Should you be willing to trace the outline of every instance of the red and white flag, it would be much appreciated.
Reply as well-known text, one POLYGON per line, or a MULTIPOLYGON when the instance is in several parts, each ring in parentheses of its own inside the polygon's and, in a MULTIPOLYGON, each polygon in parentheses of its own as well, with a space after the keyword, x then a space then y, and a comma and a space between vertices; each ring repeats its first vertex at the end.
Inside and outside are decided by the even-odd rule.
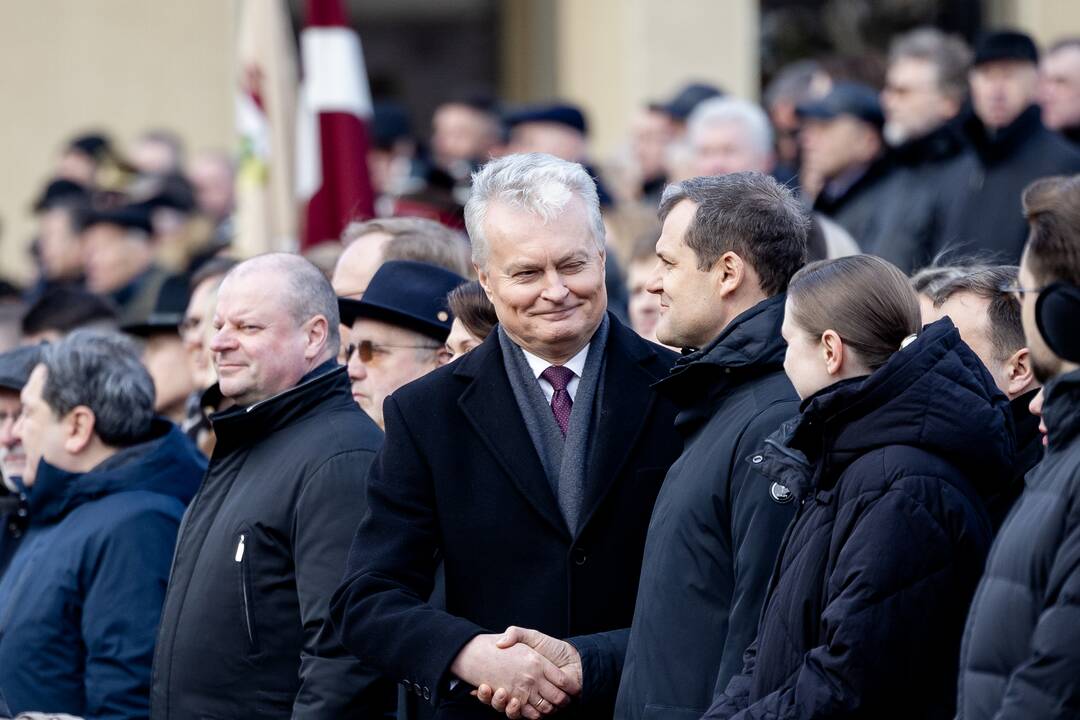
POLYGON ((237 203, 233 252, 242 258, 270 251, 295 251, 297 247, 297 208, 294 170, 297 108, 297 62, 291 24, 285 0, 244 0, 240 7, 237 44, 238 90, 236 98, 236 118, 239 147, 237 182, 237 203))
POLYGON ((359 37, 350 27, 341 0, 308 0, 306 24, 300 35, 300 44, 303 79, 301 87, 297 142, 297 195, 302 200, 307 200, 307 210, 304 216, 301 250, 328 240, 337 240, 349 220, 374 217, 374 194, 367 165, 369 145, 368 124, 372 114, 372 104, 359 37))

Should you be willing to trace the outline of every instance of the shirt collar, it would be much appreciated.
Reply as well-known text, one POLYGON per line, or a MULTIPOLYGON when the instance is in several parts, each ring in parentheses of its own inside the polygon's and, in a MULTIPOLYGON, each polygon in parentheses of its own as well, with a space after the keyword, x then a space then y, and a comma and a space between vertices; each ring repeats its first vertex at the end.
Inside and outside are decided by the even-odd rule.
MULTIPOLYGON (((576 377, 581 378, 583 373, 589 349, 591 342, 585 345, 579 352, 563 365, 574 373, 576 377)), ((522 351, 534 377, 539 378, 544 371, 553 364, 537 356, 522 348, 522 351)))

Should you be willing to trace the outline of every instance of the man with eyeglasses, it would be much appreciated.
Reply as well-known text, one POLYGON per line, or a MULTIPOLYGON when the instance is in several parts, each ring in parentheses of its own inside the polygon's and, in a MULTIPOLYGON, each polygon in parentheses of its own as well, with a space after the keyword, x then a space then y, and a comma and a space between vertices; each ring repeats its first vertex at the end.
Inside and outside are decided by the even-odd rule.
POLYGON ((1020 314, 1034 377, 1045 385, 1030 405, 1032 412, 1040 416, 1045 454, 1040 464, 1026 475, 1024 489, 1001 529, 988 558, 968 616, 959 665, 957 720, 1062 719, 1076 717, 1080 701, 1080 522, 1080 343, 1075 329, 1080 300, 1080 176, 1039 179, 1024 191, 1022 203, 1029 230, 1016 284, 1009 288, 1020 299, 1020 314))
POLYGON ((380 428, 384 428, 383 403, 386 397, 404 385, 422 376, 449 361, 444 345, 453 323, 446 300, 448 293, 463 282, 464 278, 448 270, 425 263, 410 261, 389 261, 382 265, 372 278, 361 300, 338 298, 342 324, 350 328, 349 343, 346 349, 346 361, 354 399, 380 428))

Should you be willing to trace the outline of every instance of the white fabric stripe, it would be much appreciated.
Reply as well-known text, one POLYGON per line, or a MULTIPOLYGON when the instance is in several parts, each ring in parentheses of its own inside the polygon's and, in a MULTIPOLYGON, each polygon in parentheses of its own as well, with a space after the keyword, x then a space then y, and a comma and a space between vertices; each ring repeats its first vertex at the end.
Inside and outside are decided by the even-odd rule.
POLYGON ((359 38, 353 30, 343 27, 309 27, 301 32, 300 40, 303 69, 303 97, 309 109, 315 112, 348 112, 367 119, 372 113, 372 102, 359 38))

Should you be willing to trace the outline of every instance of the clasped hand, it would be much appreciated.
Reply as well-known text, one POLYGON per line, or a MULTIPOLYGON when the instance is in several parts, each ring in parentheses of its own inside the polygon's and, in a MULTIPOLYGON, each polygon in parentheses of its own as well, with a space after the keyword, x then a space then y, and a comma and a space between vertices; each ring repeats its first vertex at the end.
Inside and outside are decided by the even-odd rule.
POLYGON ((462 649, 450 669, 454 675, 477 688, 473 693, 480 701, 505 714, 512 720, 523 717, 529 720, 536 720, 565 706, 582 690, 582 668, 580 656, 573 645, 532 630, 510 627, 501 635, 481 635, 474 638, 462 649))

